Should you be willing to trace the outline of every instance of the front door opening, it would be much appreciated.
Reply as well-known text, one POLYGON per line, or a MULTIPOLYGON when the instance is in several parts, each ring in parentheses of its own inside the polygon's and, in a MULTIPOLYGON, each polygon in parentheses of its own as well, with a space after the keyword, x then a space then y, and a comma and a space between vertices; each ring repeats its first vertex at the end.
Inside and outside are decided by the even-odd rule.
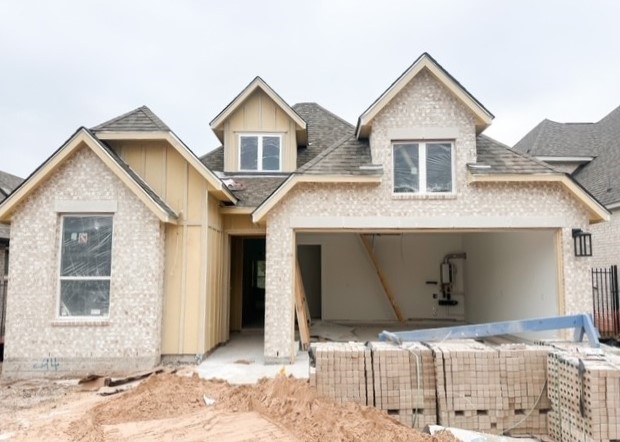
POLYGON ((265 281, 266 259, 265 255, 266 243, 264 238, 244 238, 242 247, 243 253, 242 266, 243 264, 242 277, 242 328, 264 328, 265 306, 265 281))

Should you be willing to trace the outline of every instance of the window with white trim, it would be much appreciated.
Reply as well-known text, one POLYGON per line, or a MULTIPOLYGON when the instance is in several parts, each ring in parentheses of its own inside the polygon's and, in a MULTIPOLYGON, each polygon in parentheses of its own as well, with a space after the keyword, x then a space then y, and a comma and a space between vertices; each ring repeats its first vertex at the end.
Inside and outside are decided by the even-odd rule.
POLYGON ((62 234, 60 265, 60 274, 59 317, 107 317, 109 313, 112 248, 113 219, 111 215, 66 215, 61 218, 62 234))
POLYGON ((261 134, 255 135, 249 134, 239 135, 239 169, 242 171, 281 171, 281 135, 275 134, 261 134))
POLYGON ((439 141, 435 142, 401 142, 393 144, 393 189, 394 193, 414 193, 419 194, 450 193, 454 190, 453 149, 453 144, 449 142, 439 141))

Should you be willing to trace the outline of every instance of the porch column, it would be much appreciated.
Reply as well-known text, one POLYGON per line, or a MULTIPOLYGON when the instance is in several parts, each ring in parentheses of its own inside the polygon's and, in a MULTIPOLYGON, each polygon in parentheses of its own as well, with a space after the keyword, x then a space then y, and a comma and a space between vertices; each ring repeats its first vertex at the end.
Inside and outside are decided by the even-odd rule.
POLYGON ((294 346, 294 283, 293 274, 295 255, 295 237, 293 229, 285 223, 284 219, 270 220, 267 224, 266 247, 266 271, 264 355, 266 364, 289 363, 294 361, 296 353, 294 346))

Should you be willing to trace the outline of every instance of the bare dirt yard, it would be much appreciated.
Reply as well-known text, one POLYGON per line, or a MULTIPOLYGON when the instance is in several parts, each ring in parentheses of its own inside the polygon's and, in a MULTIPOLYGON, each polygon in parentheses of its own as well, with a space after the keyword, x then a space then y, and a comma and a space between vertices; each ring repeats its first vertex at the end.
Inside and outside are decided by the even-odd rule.
POLYGON ((79 391, 83 388, 75 383, 38 380, 0 384, 0 440, 19 441, 45 440, 50 441, 106 441, 129 440, 158 441, 166 440, 183 441, 326 441, 430 441, 447 442, 456 440, 449 432, 434 437, 406 427, 374 408, 351 404, 339 405, 329 400, 317 398, 315 390, 305 381, 283 376, 273 379, 264 379, 255 385, 233 386, 223 382, 202 380, 190 372, 176 373, 166 372, 150 376, 134 388, 122 393, 104 397, 98 395, 93 391, 79 391))

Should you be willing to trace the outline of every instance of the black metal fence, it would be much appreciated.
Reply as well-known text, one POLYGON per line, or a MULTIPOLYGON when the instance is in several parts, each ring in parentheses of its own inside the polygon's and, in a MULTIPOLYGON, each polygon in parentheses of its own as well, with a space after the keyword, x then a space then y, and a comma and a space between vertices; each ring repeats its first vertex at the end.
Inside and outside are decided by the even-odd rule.
POLYGON ((618 266, 614 265, 608 268, 592 268, 592 284, 593 302, 594 322, 600 333, 602 338, 616 338, 620 336, 620 308, 618 284, 618 266))

